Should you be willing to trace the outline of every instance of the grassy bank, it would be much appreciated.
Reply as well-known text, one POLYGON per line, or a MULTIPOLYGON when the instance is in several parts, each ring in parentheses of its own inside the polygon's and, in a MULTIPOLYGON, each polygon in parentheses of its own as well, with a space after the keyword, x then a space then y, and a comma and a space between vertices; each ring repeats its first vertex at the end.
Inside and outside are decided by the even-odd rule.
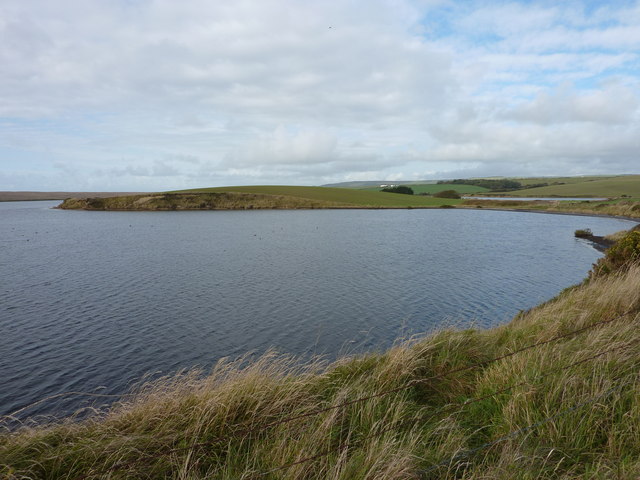
POLYGON ((65 200, 58 208, 67 209, 100 210, 231 210, 256 209, 356 208, 428 208, 459 204, 460 200, 429 198, 418 196, 335 188, 292 186, 251 186, 249 187, 221 187, 189 190, 163 193, 126 196, 111 198, 73 198, 65 200))
POLYGON ((575 202, 567 201, 550 201, 488 200, 470 199, 462 202, 460 206, 470 208, 489 208, 523 210, 544 211, 560 213, 572 213, 590 215, 606 215, 633 218, 640 218, 640 201, 636 200, 621 199, 601 202, 595 201, 579 201, 575 202))
POLYGON ((375 208, 438 207, 444 205, 457 205, 461 200, 442 199, 425 197, 413 195, 407 195, 355 189, 322 187, 298 186, 232 186, 230 187, 219 187, 179 191, 178 193, 225 192, 231 192, 270 195, 283 195, 317 201, 333 202, 356 207, 375 208))
POLYGON ((319 363, 299 367, 295 360, 271 354, 256 362, 222 362, 207 376, 193 371, 141 387, 135 396, 88 421, 24 429, 0 435, 0 472, 7 478, 29 478, 334 479, 366 479, 463 478, 469 479, 556 478, 637 478, 640 474, 640 381, 638 377, 640 334, 640 232, 635 232, 603 261, 589 281, 564 291, 555 299, 520 315, 504 326, 488 330, 444 330, 430 337, 401 344, 385 353, 346 358, 326 367, 319 363))
POLYGON ((67 199, 58 207, 62 209, 148 211, 187 210, 230 210, 265 209, 302 209, 325 208, 347 208, 348 204, 337 202, 281 195, 273 195, 250 193, 228 192, 212 192, 210 193, 171 193, 149 194, 108 198, 91 198, 83 199, 75 198, 67 199))

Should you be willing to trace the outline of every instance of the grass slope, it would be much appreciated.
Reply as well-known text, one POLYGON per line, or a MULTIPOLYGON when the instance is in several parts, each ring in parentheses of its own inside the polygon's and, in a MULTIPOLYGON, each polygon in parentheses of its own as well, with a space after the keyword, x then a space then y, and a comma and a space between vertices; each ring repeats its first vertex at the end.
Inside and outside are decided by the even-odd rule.
POLYGON ((630 175, 607 178, 586 180, 579 182, 567 183, 563 185, 552 185, 544 187, 533 188, 520 190, 508 193, 509 196, 560 196, 571 197, 575 196, 594 197, 615 197, 626 195, 635 198, 640 198, 640 175, 630 175))
POLYGON ((142 193, 140 192, 51 192, 29 191, 0 191, 0 202, 7 201, 32 201, 55 200, 63 200, 72 197, 77 198, 100 197, 108 197, 132 195, 137 195, 142 193))
POLYGON ((354 189, 322 187, 298 186, 234 186, 230 187, 220 187, 184 190, 179 192, 197 193, 202 192, 233 192, 272 195, 279 195, 331 202, 361 207, 383 208, 387 207, 391 208, 414 207, 435 207, 443 205, 454 205, 460 203, 460 200, 429 198, 417 196, 388 193, 354 189))
POLYGON ((544 211, 562 213, 573 213, 591 215, 603 215, 636 218, 640 218, 640 201, 627 199, 608 201, 535 201, 503 200, 491 200, 469 199, 463 202, 461 206, 469 208, 491 208, 500 209, 544 211))
POLYGON ((329 480, 442 478, 447 479, 546 479, 605 478, 634 479, 640 477, 640 352, 640 266, 636 263, 564 291, 555 299, 518 316, 507 325, 489 330, 444 330, 430 337, 395 347, 385 353, 344 359, 325 368, 318 363, 299 368, 294 360, 270 354, 254 364, 221 362, 208 376, 190 372, 147 385, 134 397, 90 421, 31 428, 0 435, 0 474, 8 478, 84 479, 165 478, 188 479, 306 479, 329 480), (568 334, 604 321, 608 322, 574 335, 568 334), (540 346, 509 354, 537 342, 540 346), (299 420, 282 423, 277 421, 294 416, 299 420), (453 369, 459 373, 442 376, 453 369))
POLYGON ((619 176, 611 175, 613 176, 585 176, 563 177, 516 177, 512 179, 517 181, 526 186, 527 185, 546 183, 550 184, 555 183, 574 184, 619 177, 619 176))

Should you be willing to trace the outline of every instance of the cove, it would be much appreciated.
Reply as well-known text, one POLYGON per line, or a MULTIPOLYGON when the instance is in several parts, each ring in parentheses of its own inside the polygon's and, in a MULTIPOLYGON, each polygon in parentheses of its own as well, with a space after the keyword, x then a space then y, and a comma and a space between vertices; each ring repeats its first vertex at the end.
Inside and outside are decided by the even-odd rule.
MULTIPOLYGON (((18 202, 0 204, 0 262, 3 274, 0 286, 0 369, 1 375, 0 414, 10 413, 45 397, 72 390, 120 395, 145 375, 169 374, 181 368, 210 367, 223 356, 236 357, 252 350, 258 355, 270 348, 305 357, 322 354, 331 360, 339 355, 388 348, 396 339, 451 325, 487 328, 507 321, 517 313, 552 298, 564 288, 581 281, 600 254, 587 242, 573 238, 574 229, 589 228, 598 236, 629 228, 634 223, 617 219, 501 211, 463 210, 323 210, 301 211, 105 212, 65 211, 50 209, 59 202, 18 202)), ((98 400, 71 397, 43 403, 25 411, 24 415, 67 414, 98 400)))

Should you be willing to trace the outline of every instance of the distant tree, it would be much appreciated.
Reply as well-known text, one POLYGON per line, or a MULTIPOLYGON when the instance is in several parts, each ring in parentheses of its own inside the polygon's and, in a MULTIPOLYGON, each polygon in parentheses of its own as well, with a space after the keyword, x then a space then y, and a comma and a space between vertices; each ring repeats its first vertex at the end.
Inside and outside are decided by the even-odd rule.
POLYGON ((413 195, 414 193, 413 189, 407 186, 399 185, 397 186, 390 187, 384 188, 382 190, 383 192, 394 193, 413 195))
POLYGON ((459 199, 462 197, 461 196, 457 191, 453 190, 445 190, 433 194, 433 197, 441 198, 454 199, 459 199))
POLYGON ((516 190, 522 188, 522 184, 514 180, 502 179, 453 179, 455 180, 439 181, 436 183, 441 184, 456 184, 471 185, 491 189, 489 190, 497 191, 516 190))

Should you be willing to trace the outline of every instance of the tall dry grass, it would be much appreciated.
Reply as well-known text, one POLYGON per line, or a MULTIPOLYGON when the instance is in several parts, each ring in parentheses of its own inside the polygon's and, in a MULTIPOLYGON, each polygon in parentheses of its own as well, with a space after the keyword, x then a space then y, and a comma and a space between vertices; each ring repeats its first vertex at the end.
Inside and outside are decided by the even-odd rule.
POLYGON ((270 352, 257 361, 222 361, 210 372, 187 372, 140 386, 132 397, 90 420, 21 429, 0 435, 0 473, 6 478, 76 479, 81 478, 273 479, 398 479, 433 478, 498 479, 527 478, 637 478, 640 474, 640 324, 640 265, 632 264, 605 275, 597 275, 531 311, 520 314, 509 324, 490 330, 444 330, 424 339, 413 339, 386 352, 342 359, 328 366, 318 360, 301 366, 297 359, 270 352), (491 363, 482 363, 538 342, 543 342, 604 320, 610 322, 491 363), (453 375, 438 375, 479 364, 453 375), (508 434, 537 423, 520 434, 508 434))

